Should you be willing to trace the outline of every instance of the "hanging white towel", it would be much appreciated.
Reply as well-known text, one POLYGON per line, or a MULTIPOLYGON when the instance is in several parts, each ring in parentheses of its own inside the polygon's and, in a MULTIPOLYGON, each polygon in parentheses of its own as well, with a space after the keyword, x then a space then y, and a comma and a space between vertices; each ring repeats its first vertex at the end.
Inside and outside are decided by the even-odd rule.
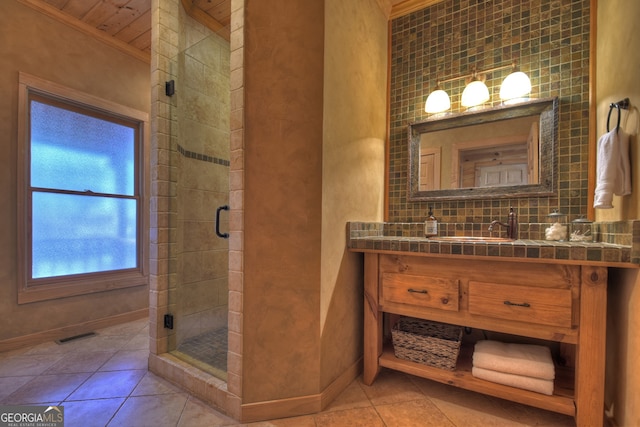
POLYGON ((594 208, 605 209, 612 208, 613 195, 623 196, 631 194, 631 180, 629 150, 629 135, 625 133, 622 128, 618 128, 612 130, 601 136, 598 142, 597 152, 596 179, 596 186, 594 198, 594 208))

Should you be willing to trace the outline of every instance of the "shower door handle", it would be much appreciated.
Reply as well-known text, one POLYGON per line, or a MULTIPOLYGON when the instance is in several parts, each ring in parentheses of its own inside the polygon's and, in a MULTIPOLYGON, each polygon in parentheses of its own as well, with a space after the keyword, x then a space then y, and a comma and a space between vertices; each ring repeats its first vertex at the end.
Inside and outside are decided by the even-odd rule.
POLYGON ((229 234, 227 233, 222 233, 221 234, 219 225, 220 223, 220 212, 223 210, 229 211, 229 207, 228 205, 224 205, 219 207, 218 207, 216 211, 216 218, 215 231, 217 236, 225 239, 229 238, 229 234))

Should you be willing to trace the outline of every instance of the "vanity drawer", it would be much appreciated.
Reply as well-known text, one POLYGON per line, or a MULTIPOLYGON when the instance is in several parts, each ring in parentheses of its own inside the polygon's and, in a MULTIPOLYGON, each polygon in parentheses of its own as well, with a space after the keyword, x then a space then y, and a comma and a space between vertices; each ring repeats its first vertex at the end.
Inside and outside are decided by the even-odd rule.
POLYGON ((539 324, 571 328, 572 324, 572 298, 571 289, 548 288, 469 281, 469 312, 473 315, 478 315, 539 324))
POLYGON ((381 301, 383 305, 386 303, 407 304, 422 307, 436 308, 451 311, 458 311, 459 305, 459 281, 455 280, 433 277, 391 273, 382 273, 381 301))

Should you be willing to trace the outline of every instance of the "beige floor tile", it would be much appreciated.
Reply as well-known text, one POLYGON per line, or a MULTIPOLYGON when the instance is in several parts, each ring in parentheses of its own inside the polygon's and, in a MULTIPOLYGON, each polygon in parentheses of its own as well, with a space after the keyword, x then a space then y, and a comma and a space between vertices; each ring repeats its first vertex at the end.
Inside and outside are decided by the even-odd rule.
POLYGON ((123 335, 103 335, 99 334, 89 338, 63 344, 63 346, 75 347, 74 351, 107 351, 120 350, 131 340, 131 336, 123 335))
POLYGON ((383 369, 370 387, 362 384, 362 388, 373 405, 387 404, 420 399, 424 396, 416 385, 406 375, 388 370, 383 369))
POLYGON ((107 425, 113 416, 118 410, 124 402, 125 398, 117 398, 115 399, 104 399, 84 401, 65 402, 61 405, 64 407, 65 427, 103 427, 107 425))
POLYGON ((15 357, 27 354, 31 351, 33 347, 26 347, 22 348, 11 350, 0 352, 0 363, 4 360, 15 357))
POLYGON ((148 319, 142 319, 133 321, 118 325, 115 325, 110 327, 97 330, 96 332, 101 335, 121 335, 132 336, 147 332, 146 335, 148 338, 148 319))
POLYGON ((246 424, 242 424, 232 427, 316 427, 317 425, 314 420, 313 416, 301 416, 299 417, 294 417, 279 419, 257 422, 246 424))
POLYGON ((129 335, 118 335, 114 336, 97 333, 93 335, 79 338, 59 344, 53 341, 46 342, 33 347, 28 350, 28 354, 66 354, 91 351, 114 351, 120 349, 133 337, 129 335))
POLYGON ((471 392, 463 391, 465 393, 456 393, 449 396, 430 399, 439 410, 450 420, 457 426, 472 427, 484 427, 488 426, 497 427, 521 427, 530 425, 516 421, 511 413, 503 411, 496 411, 496 406, 490 399, 483 395, 471 392))
POLYGON ((41 375, 34 378, 4 399, 5 403, 18 405, 37 404, 42 404, 50 402, 61 402, 82 384, 91 375, 88 373, 77 373, 75 374, 41 375))
MULTIPOLYGON (((575 427, 575 422, 574 418, 555 413, 548 413, 546 419, 541 419, 537 417, 533 418, 530 422, 530 426, 543 427, 575 427)), ((613 421, 605 421, 604 426, 609 426, 613 427, 615 425, 613 421)))
POLYGON ((101 399, 109 398, 128 397, 146 373, 146 370, 133 370, 131 371, 122 371, 100 372, 95 373, 67 399, 71 401, 76 400, 101 399))
POLYGON ((60 354, 46 355, 36 354, 34 355, 21 355, 4 359, 0 365, 0 377, 23 376, 28 376, 39 375, 43 373, 64 357, 60 354))
POLYGON ((33 355, 40 354, 44 355, 61 354, 67 354, 75 350, 72 343, 63 344, 59 344, 53 341, 49 341, 39 344, 28 349, 25 354, 33 355))
POLYGON ((36 377, 34 376, 23 376, 21 377, 14 377, 0 378, 0 403, 5 403, 4 400, 5 398, 36 377))
POLYGON ((430 427, 503 427, 533 426, 540 427, 575 427, 574 418, 491 397, 394 371, 383 369, 372 386, 365 386, 360 378, 356 379, 321 413, 311 415, 244 424, 227 417, 160 377, 147 370, 148 350, 148 325, 146 319, 96 331, 98 335, 60 345, 50 342, 29 348, 0 353, 0 404, 9 398, 56 405, 69 394, 64 402, 66 427, 116 426, 121 427, 151 426, 158 427, 207 427, 214 426, 237 427, 378 427, 400 427, 423 426, 430 427))
POLYGON ((122 347, 123 350, 144 350, 148 351, 149 347, 149 334, 139 334, 135 336, 122 347))
POLYGON ((454 386, 415 376, 409 376, 410 380, 418 387, 423 394, 431 398, 443 397, 460 395, 464 396, 468 393, 468 391, 454 386))
POLYGON ((347 410, 322 413, 314 416, 316 427, 383 427, 385 426, 382 420, 374 408, 370 407, 371 408, 359 408, 347 410))
POLYGON ((201 401, 193 397, 189 397, 178 423, 176 427, 190 427, 209 426, 213 427, 232 426, 237 425, 237 421, 218 412, 201 401))
POLYGON ((166 394, 179 393, 183 392, 183 390, 160 377, 148 371, 130 395, 132 396, 153 395, 166 394))
MULTIPOLYGON (((574 417, 552 412, 539 410, 541 411, 538 413, 532 414, 530 418, 528 418, 528 425, 532 426, 541 427, 574 427, 576 426, 574 417)), ((608 426, 607 422, 604 422, 604 426, 608 426)), ((610 425, 611 426, 615 425, 612 422, 610 425)))
POLYGON ((428 380, 412 377, 413 381, 430 400, 457 425, 464 425, 468 422, 470 426, 481 426, 488 422, 496 426, 546 426, 571 427, 575 426, 574 418, 536 408, 454 387, 428 380))
POLYGON ((355 380, 332 402, 328 406, 324 411, 330 411, 341 410, 365 407, 369 407, 372 406, 371 402, 364 391, 359 381, 355 380))
POLYGON ((376 406, 376 410, 382 419, 386 427, 422 427, 427 426, 450 427, 456 427, 442 412, 438 410, 428 398, 423 399, 385 405, 380 405, 376 406))
POLYGON ((487 397, 492 403, 492 412, 499 414, 504 414, 517 421, 524 424, 533 426, 562 427, 575 427, 575 422, 573 417, 548 411, 541 409, 497 398, 487 397))
POLYGON ((135 427, 166 426, 177 426, 181 415, 185 406, 188 396, 187 394, 172 394, 170 395, 142 396, 132 397, 126 400, 108 425, 110 427, 135 427))
POLYGON ((112 351, 105 351, 101 352, 80 352, 67 354, 45 372, 45 374, 94 372, 97 370, 116 353, 112 351))
POLYGON ((148 363, 148 357, 149 355, 148 350, 136 350, 132 351, 126 350, 119 350, 110 359, 99 368, 99 371, 106 371, 147 369, 148 363))

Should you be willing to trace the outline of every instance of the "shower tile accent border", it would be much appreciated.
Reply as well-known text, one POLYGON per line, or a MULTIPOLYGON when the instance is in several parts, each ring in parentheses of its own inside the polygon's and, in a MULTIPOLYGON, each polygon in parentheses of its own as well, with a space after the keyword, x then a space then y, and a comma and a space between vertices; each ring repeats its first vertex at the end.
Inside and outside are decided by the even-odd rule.
MULTIPOLYGON (((416 223, 347 222, 347 247, 353 251, 364 250, 396 251, 435 254, 485 256, 509 258, 547 259, 617 263, 640 264, 640 220, 622 221, 594 223, 597 242, 561 242, 544 240, 538 235, 528 235, 526 229, 543 229, 540 224, 520 224, 520 237, 517 241, 497 242, 440 242, 424 238, 424 223, 416 223)), ((446 224, 439 223, 439 236, 470 236, 489 237, 488 224, 446 224), (468 232, 469 228, 478 232, 468 232)))
POLYGON ((195 152, 186 150, 179 144, 177 144, 177 151, 185 157, 198 160, 212 163, 222 165, 228 167, 230 166, 230 161, 228 160, 195 152))

